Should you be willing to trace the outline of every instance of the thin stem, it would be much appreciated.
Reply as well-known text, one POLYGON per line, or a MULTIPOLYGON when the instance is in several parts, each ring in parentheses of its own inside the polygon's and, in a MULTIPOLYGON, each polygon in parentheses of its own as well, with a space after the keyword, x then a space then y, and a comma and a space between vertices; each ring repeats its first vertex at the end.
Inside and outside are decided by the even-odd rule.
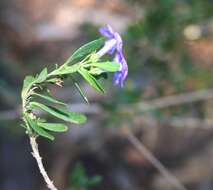
POLYGON ((141 155, 145 157, 167 180, 170 184, 178 190, 187 190, 185 186, 167 169, 144 145, 143 143, 138 140, 128 127, 125 127, 124 130, 125 134, 126 134, 129 141, 138 151, 141 155))
POLYGON ((41 156, 40 155, 37 142, 36 141, 36 137, 30 137, 30 142, 32 149, 33 152, 32 153, 33 157, 36 159, 40 172, 42 175, 46 183, 47 187, 51 190, 56 190, 58 189, 54 186, 53 181, 51 181, 44 167, 41 156))

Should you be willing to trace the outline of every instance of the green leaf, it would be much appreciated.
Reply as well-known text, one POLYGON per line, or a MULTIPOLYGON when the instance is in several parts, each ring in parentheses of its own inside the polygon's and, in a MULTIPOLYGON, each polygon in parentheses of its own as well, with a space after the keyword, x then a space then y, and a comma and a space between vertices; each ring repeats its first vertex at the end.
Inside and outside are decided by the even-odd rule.
POLYGON ((29 75, 25 77, 23 85, 23 90, 24 90, 30 86, 35 80, 35 78, 33 76, 29 75))
POLYGON ((72 112, 68 112, 70 111, 61 108, 59 109, 51 106, 47 106, 37 102, 31 102, 30 104, 32 108, 39 108, 47 112, 56 117, 68 122, 71 122, 77 124, 81 124, 86 122, 86 118, 83 114, 72 112))
POLYGON ((98 91, 104 93, 104 89, 103 88, 98 82, 86 69, 82 68, 78 71, 87 82, 88 80, 88 83, 98 91))
POLYGON ((107 61, 109 62, 99 62, 93 63, 90 65, 95 66, 108 72, 114 72, 119 71, 120 67, 121 66, 117 63, 115 62, 111 62, 107 61))
POLYGON ((22 95, 23 100, 25 96, 28 91, 32 86, 35 82, 37 80, 32 76, 29 75, 25 77, 23 85, 22 94, 22 95))
POLYGON ((82 163, 81 162, 77 162, 75 165, 75 167, 73 169, 70 180, 71 183, 73 188, 77 190, 84 189, 88 189, 89 187, 93 187, 98 185, 101 182, 102 178, 101 176, 96 176, 88 177, 86 173, 86 171, 82 163))
POLYGON ((68 130, 68 127, 66 125, 59 123, 44 123, 40 122, 42 123, 38 123, 38 125, 45 129, 56 132, 64 132, 68 130))
POLYGON ((20 125, 22 128, 27 129, 27 126, 23 124, 20 124, 20 125))
POLYGON ((25 114, 25 117, 30 126, 34 129, 33 130, 41 136, 42 136, 51 140, 54 140, 54 137, 45 131, 45 130, 38 126, 36 121, 30 118, 31 117, 27 114, 25 114))
POLYGON ((55 70, 48 75, 50 76, 57 75, 61 75, 70 74, 78 71, 80 67, 80 65, 79 64, 75 64, 71 66, 69 66, 65 65, 56 70, 55 70))
POLYGON ((48 74, 47 69, 48 68, 44 68, 39 75, 36 80, 36 83, 40 83, 46 80, 48 74))
POLYGON ((95 177, 91 177, 88 181, 87 187, 88 185, 88 187, 92 187, 96 186, 102 181, 102 177, 100 176, 93 176, 95 177))
POLYGON ((47 76, 47 68, 44 68, 41 72, 38 77, 34 78, 36 77, 30 76, 30 75, 25 77, 23 85, 22 93, 22 97, 24 100, 27 93, 30 89, 35 83, 40 83, 46 80, 47 76))
POLYGON ((41 118, 37 118, 37 123, 45 123, 46 121, 46 119, 41 118))
POLYGON ((78 71, 80 67, 80 65, 79 64, 75 64, 75 65, 63 67, 65 68, 61 71, 60 70, 61 74, 70 74, 78 71))
POLYGON ((43 95, 36 93, 31 94, 34 95, 46 100, 53 103, 58 104, 65 106, 66 106, 66 104, 53 98, 50 96, 43 95))
POLYGON ((77 82, 75 80, 74 84, 80 94, 85 101, 85 102, 89 104, 89 102, 85 94, 82 90, 77 82))
POLYGON ((105 42, 104 38, 100 38, 100 39, 95 40, 84 45, 75 51, 71 57, 66 61, 66 64, 68 64, 77 59, 82 58, 82 57, 91 53, 95 51, 101 47, 103 44, 104 46, 104 40, 105 42))
POLYGON ((100 75, 105 72, 107 72, 102 69, 96 67, 92 67, 91 69, 90 67, 89 73, 96 76, 100 75))
POLYGON ((82 164, 81 162, 77 162, 75 165, 75 167, 73 169, 71 177, 71 181, 72 187, 76 188, 77 189, 84 187, 85 187, 85 181, 86 183, 88 179, 87 178, 85 169, 82 164))

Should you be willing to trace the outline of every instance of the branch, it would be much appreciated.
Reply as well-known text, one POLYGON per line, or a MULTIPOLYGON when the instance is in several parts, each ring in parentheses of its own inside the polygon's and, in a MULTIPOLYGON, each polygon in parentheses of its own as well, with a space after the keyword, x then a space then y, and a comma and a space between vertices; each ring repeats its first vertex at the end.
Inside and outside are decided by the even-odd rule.
POLYGON ((154 116, 146 116, 137 115, 133 116, 137 119, 137 123, 136 126, 147 126, 149 127, 161 125, 161 124, 173 127, 186 128, 191 128, 205 130, 213 129, 213 119, 209 118, 202 119, 194 117, 176 117, 169 116, 157 118, 154 116))
POLYGON ((141 111, 146 111, 152 109, 159 109, 172 106, 176 106, 182 104, 190 103, 203 100, 212 99, 213 97, 213 89, 208 89, 206 90, 201 90, 193 92, 179 94, 177 95, 168 96, 159 98, 145 102, 141 102, 136 104, 135 106, 141 111))
POLYGON ((125 127, 124 131, 127 136, 128 139, 131 144, 138 150, 140 154, 146 158, 159 172, 166 178, 168 182, 172 185, 178 190, 187 190, 184 186, 169 170, 153 155, 134 135, 129 129, 128 127, 125 127))
POLYGON ((41 157, 38 149, 38 145, 36 141, 36 137, 30 137, 30 142, 32 149, 33 152, 32 153, 33 157, 36 159, 40 172, 42 175, 46 183, 48 188, 51 190, 56 190, 58 189, 54 186, 53 181, 51 181, 46 171, 42 162, 42 158, 41 157))

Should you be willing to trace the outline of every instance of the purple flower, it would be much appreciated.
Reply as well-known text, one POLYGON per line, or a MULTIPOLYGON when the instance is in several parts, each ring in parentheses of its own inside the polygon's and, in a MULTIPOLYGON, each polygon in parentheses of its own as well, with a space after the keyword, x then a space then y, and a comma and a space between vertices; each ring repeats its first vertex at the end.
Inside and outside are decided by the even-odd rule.
POLYGON ((128 66, 123 54, 122 47, 123 49, 123 44, 122 40, 120 36, 117 32, 114 32, 112 28, 108 25, 109 26, 100 28, 99 32, 104 36, 108 38, 108 39, 105 43, 104 47, 97 52, 97 55, 100 57, 108 53, 108 54, 112 55, 115 51, 115 56, 114 61, 120 64, 120 70, 114 73, 114 84, 116 85, 120 85, 122 88, 124 85, 124 81, 125 81, 128 74, 128 66))

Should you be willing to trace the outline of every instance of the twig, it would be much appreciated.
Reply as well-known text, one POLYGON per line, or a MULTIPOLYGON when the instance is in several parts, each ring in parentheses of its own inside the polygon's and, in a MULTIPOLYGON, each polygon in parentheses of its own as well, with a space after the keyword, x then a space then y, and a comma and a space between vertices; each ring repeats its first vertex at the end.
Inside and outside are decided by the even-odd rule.
POLYGON ((202 119, 194 117, 176 117, 169 116, 157 118, 153 116, 149 116, 137 115, 134 117, 137 118, 137 125, 140 126, 149 126, 147 127, 153 126, 157 126, 162 124, 168 126, 182 128, 199 129, 204 130, 208 130, 213 129, 213 119, 209 118, 202 119))
POLYGON ((138 103, 134 106, 137 108, 141 111, 144 111, 152 109, 158 109, 167 107, 174 106, 182 104, 190 103, 203 100, 209 99, 213 98, 213 89, 206 89, 208 90, 203 90, 192 92, 179 94, 179 95, 168 96, 155 99, 150 101, 138 103))
POLYGON ((202 119, 190 117, 185 118, 183 117, 172 117, 167 120, 169 125, 176 127, 182 127, 193 128, 197 128, 205 130, 213 129, 213 119, 209 118, 202 119))
POLYGON ((171 185, 172 185, 178 190, 187 190, 181 182, 165 167, 143 144, 143 143, 140 142, 128 128, 127 126, 125 129, 125 132, 129 141, 139 152, 142 155, 160 172, 168 181, 171 185))
POLYGON ((38 145, 36 141, 36 137, 30 137, 30 142, 32 149, 33 152, 32 153, 33 157, 36 159, 40 172, 42 175, 46 183, 48 188, 51 190, 56 190, 58 189, 54 186, 53 181, 51 181, 44 167, 41 156, 40 155, 38 148, 38 145))

